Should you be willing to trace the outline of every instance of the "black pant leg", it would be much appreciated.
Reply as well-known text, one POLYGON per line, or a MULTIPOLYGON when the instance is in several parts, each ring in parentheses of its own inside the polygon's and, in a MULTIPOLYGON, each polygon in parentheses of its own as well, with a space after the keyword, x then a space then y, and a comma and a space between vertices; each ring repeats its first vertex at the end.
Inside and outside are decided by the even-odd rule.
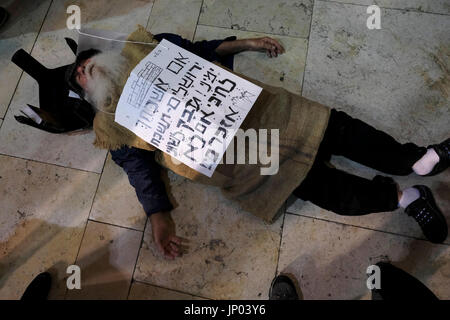
POLYGON ((337 169, 329 167, 323 162, 319 160, 315 162, 307 176, 293 194, 306 201, 307 200, 324 209, 343 215, 350 215, 355 216, 378 212, 394 211, 398 206, 398 198, 397 187, 394 181, 390 178, 378 176, 371 180, 356 176, 337 169))
POLYGON ((329 123, 318 153, 325 152, 329 154, 340 155, 364 165, 388 174, 397 175, 409 175, 412 171, 412 167, 416 161, 420 159, 426 152, 426 148, 418 146, 412 143, 401 144, 392 137, 386 133, 376 129, 360 120, 351 117, 343 112, 332 109, 329 123))

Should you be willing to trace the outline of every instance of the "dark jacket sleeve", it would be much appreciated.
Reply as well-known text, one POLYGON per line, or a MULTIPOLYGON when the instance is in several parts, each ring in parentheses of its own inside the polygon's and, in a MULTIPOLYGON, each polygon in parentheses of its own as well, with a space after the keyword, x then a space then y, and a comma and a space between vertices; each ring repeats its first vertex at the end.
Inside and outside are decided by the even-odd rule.
POLYGON ((194 42, 185 39, 178 35, 169 33, 163 33, 155 35, 154 34, 154 38, 159 41, 165 39, 209 61, 216 61, 229 69, 233 70, 234 54, 224 56, 220 56, 214 51, 222 42, 227 41, 231 41, 236 40, 235 36, 228 37, 222 40, 206 40, 194 42))
POLYGON ((145 212, 149 216, 154 213, 162 211, 171 211, 173 207, 168 198, 164 184, 161 178, 161 168, 154 158, 154 152, 125 146, 120 149, 110 151, 113 161, 124 169, 128 176, 130 184, 135 188, 137 197, 143 207, 145 212))

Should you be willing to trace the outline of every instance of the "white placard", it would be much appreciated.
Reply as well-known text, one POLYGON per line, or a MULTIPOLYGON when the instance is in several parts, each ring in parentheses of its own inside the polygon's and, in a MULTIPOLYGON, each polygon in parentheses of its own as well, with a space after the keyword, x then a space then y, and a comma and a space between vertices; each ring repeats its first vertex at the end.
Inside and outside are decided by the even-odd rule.
POLYGON ((229 72, 222 68, 166 40, 162 40, 158 46, 133 69, 122 92, 115 114, 115 121, 133 132, 142 139, 197 171, 210 177, 221 160, 226 149, 261 92, 262 88, 229 72))

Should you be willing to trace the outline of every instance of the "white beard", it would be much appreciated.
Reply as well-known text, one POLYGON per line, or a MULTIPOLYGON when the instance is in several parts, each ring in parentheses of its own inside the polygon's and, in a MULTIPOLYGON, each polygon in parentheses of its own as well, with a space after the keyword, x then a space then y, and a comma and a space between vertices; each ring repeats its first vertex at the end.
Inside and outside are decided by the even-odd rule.
POLYGON ((86 65, 85 70, 87 80, 84 92, 84 98, 98 110, 106 112, 110 112, 115 110, 106 110, 105 107, 110 106, 114 99, 118 99, 125 81, 128 76, 129 66, 127 59, 121 55, 116 53, 101 53, 91 58, 91 61, 86 65))

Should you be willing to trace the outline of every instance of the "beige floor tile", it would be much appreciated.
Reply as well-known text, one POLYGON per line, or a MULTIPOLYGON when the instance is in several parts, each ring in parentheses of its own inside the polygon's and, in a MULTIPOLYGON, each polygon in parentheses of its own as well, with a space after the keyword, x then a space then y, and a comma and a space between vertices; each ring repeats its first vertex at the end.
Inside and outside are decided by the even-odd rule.
POLYGON ((155 0, 149 20, 147 29, 154 34, 163 33, 174 33, 192 41, 195 31, 202 3, 202 0, 179 0, 175 1, 167 0, 155 0))
POLYGON ((0 299, 19 299, 26 287, 37 274, 50 268, 53 276, 53 287, 49 297, 59 299, 64 297, 66 285, 66 268, 75 262, 76 256, 98 183, 99 175, 5 156, 0 156, 0 275, 0 299))
POLYGON ((28 52, 30 52, 35 41, 51 1, 17 1, 10 0, 6 1, 2 1, 2 6, 10 12, 10 19, 0 32, 0 117, 4 117, 22 72, 16 65, 11 62, 11 58, 14 53, 21 48, 28 52))
MULTIPOLYGON (((92 144, 95 135, 91 132, 83 135, 72 136, 49 134, 17 123, 13 116, 20 114, 20 109, 28 103, 39 107, 37 83, 30 77, 24 74, 14 96, 0 132, 0 153, 89 171, 101 172, 107 151, 94 148, 92 144)), ((138 23, 145 26, 152 6, 152 1, 133 0, 125 3, 121 1, 95 1, 81 1, 75 2, 80 5, 82 16, 82 25, 88 27, 111 29, 118 32, 127 33, 131 32, 138 23)), ((59 0, 53 2, 32 53, 35 58, 48 67, 55 67, 74 62, 74 56, 65 43, 64 37, 69 37, 77 39, 77 33, 66 28, 66 9, 68 5, 66 1, 59 0)))
POLYGON ((351 4, 356 4, 368 6, 376 3, 379 7, 386 8, 390 8, 410 10, 415 10, 423 12, 430 12, 435 13, 450 14, 450 3, 446 0, 435 0, 431 1, 427 0, 379 0, 375 1, 371 0, 337 0, 334 2, 339 2, 351 4))
POLYGON ((81 289, 75 289, 68 291, 66 299, 126 299, 127 297, 136 260, 142 236, 142 232, 118 227, 95 222, 89 221, 87 225, 76 263, 81 268, 81 289))
MULTIPOLYGON (((145 27, 148 21, 150 13, 154 4, 154 0, 131 0, 127 1, 119 0, 77 0, 70 3, 79 4, 82 14, 82 21, 83 27, 108 30, 127 34, 135 30, 137 23, 145 27)), ((67 6, 66 1, 63 5, 67 6)))
POLYGON ((130 293, 128 299, 131 300, 204 300, 204 299, 188 294, 183 293, 163 288, 153 286, 142 283, 136 282, 132 282, 130 293))
POLYGON ((382 30, 370 30, 365 26, 367 15, 364 7, 333 2, 316 1, 315 5, 302 95, 327 105, 344 110, 357 117, 369 122, 380 130, 384 130, 403 142, 411 141, 423 145, 437 143, 448 138, 450 117, 449 83, 450 51, 450 20, 448 16, 386 9, 382 10, 382 30))
MULTIPOLYGON (((293 195, 288 202, 287 212, 318 218, 371 229, 385 231, 407 236, 423 239, 425 238, 419 226, 415 220, 405 214, 403 209, 400 208, 393 212, 377 213, 361 216, 342 216, 320 208, 309 202, 297 199, 293 195)), ((450 177, 450 173, 448 171, 434 177, 421 177, 414 175, 406 177, 393 177, 399 184, 402 189, 421 184, 430 187, 437 203, 450 225, 450 200, 449 196, 450 192, 448 184, 450 177)), ((381 173, 340 157, 334 157, 332 163, 338 168, 351 173, 370 179, 381 173)), ((450 237, 444 242, 450 245, 450 237)))
POLYGON ((135 190, 130 184, 127 176, 123 169, 114 163, 109 154, 103 171, 98 190, 95 197, 93 207, 90 215, 90 219, 139 230, 143 230, 147 217, 140 203, 137 198, 135 190))
POLYGON ((177 228, 178 235, 190 240, 188 253, 175 260, 164 259, 157 250, 152 239, 151 225, 147 224, 143 243, 138 260, 135 273, 135 279, 139 281, 192 294, 203 297, 215 299, 266 299, 269 286, 275 272, 277 261, 280 236, 280 228, 282 219, 278 219, 273 225, 268 225, 248 213, 242 211, 228 201, 224 200, 217 189, 189 182, 183 179, 173 178, 171 185, 171 193, 174 197, 177 208, 172 212, 177 228))
POLYGON ((313 5, 313 0, 290 0, 274 1, 268 0, 248 1, 230 0, 226 1, 214 0, 204 0, 199 22, 199 24, 251 31, 308 38, 313 5))
POLYGON ((268 58, 265 53, 257 52, 246 52, 237 54, 234 59, 234 69, 238 72, 270 85, 277 86, 281 86, 288 90, 299 94, 301 93, 303 77, 305 66, 307 47, 308 41, 304 39, 284 36, 274 36, 262 33, 250 32, 198 25, 195 37, 195 41, 218 39, 223 39, 229 36, 235 36, 239 39, 270 36, 276 39, 282 44, 286 51, 286 53, 275 58, 268 58))
POLYGON ((366 284, 366 271, 367 267, 380 261, 389 261, 416 277, 426 285, 441 299, 449 299, 450 293, 448 286, 448 278, 450 274, 450 247, 446 245, 434 245, 424 241, 318 220, 309 218, 286 214, 284 226, 279 265, 279 272, 291 274, 297 279, 304 299, 365 299, 370 298, 366 284))

